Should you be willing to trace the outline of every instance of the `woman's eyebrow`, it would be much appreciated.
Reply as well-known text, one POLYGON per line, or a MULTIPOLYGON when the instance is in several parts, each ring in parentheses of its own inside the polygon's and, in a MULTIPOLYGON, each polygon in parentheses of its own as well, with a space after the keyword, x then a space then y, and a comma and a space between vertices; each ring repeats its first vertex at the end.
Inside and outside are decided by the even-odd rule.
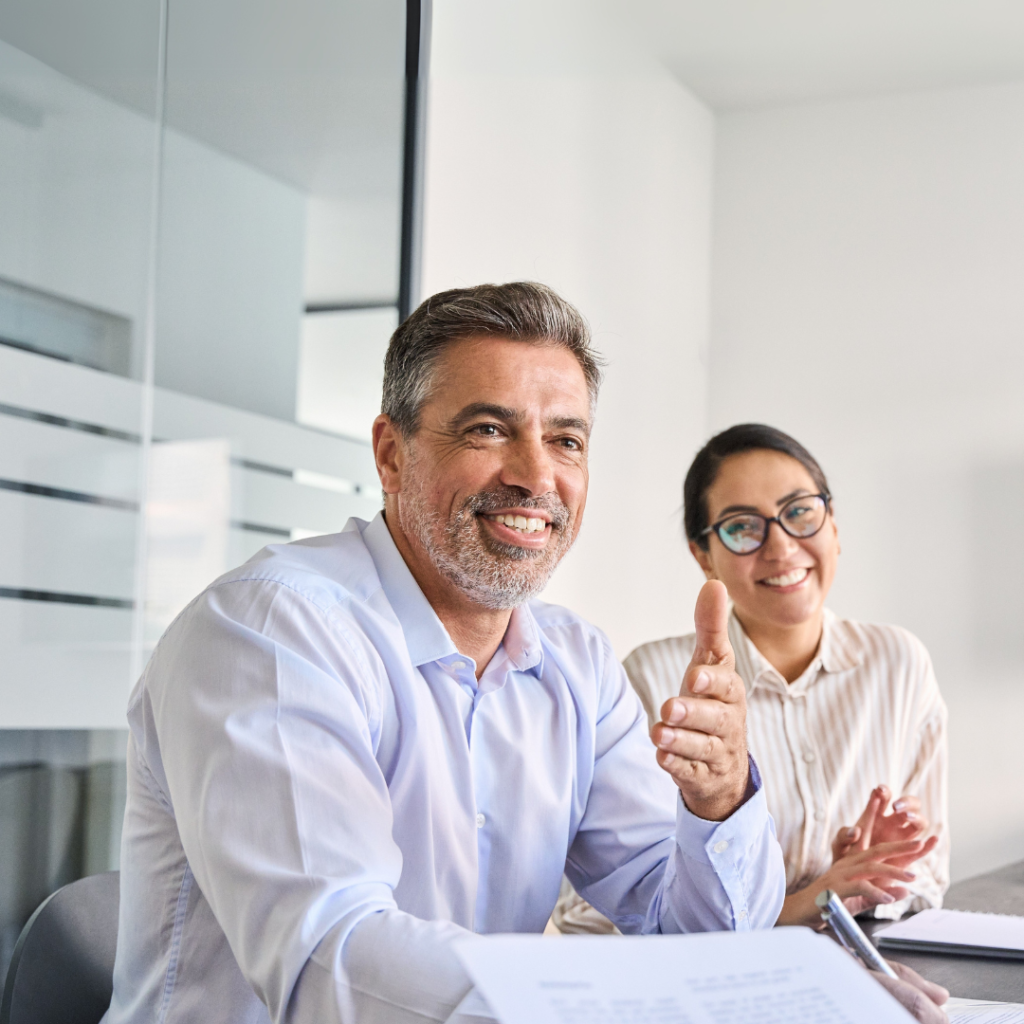
POLYGON ((808 496, 814 493, 804 488, 799 488, 777 500, 776 505, 781 506, 793 499, 800 496, 808 496))
POLYGON ((716 517, 717 520, 726 515, 739 512, 752 512, 760 514, 757 506, 747 505, 731 505, 721 510, 716 517))
MULTIPOLYGON (((720 511, 715 518, 719 519, 727 515, 744 512, 750 512, 761 514, 757 506, 736 504, 728 506, 720 511)), ((812 493, 805 488, 799 488, 777 500, 776 505, 780 507, 796 497, 808 495, 812 493)))

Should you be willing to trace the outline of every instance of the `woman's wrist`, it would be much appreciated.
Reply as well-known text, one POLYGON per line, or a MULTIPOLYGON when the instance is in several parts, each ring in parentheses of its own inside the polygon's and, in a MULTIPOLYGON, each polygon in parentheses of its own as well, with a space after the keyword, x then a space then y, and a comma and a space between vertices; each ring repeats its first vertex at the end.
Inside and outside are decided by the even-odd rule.
POLYGON ((815 902, 816 896, 824 889, 829 887, 827 876, 823 876, 805 888, 786 896, 780 916, 777 922, 777 926, 805 926, 815 928, 819 928, 823 926, 819 910, 815 902))

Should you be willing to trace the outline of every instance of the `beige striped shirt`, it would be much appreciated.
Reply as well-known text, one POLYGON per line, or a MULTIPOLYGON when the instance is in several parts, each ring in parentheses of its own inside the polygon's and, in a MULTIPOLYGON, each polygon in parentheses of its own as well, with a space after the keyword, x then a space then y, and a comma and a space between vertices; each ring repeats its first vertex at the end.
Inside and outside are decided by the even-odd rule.
MULTIPOLYGON (((749 640, 735 615, 730 615, 729 634, 736 657, 736 667, 748 690, 748 744, 761 772, 767 799, 785 857, 788 892, 801 890, 831 867, 831 840, 841 826, 855 824, 874 786, 884 782, 895 795, 915 795, 940 842, 932 853, 912 866, 917 876, 908 900, 876 908, 875 917, 896 918, 907 910, 939 906, 948 883, 948 846, 946 709, 938 689, 928 652, 917 638, 901 628, 839 619, 826 609, 821 643, 816 657, 799 678, 789 685, 749 640)), ((677 694, 695 645, 693 634, 641 645, 623 663, 653 725, 663 703, 677 694)), ((561 899, 553 920, 567 930, 603 930, 594 912, 574 895, 561 899)))

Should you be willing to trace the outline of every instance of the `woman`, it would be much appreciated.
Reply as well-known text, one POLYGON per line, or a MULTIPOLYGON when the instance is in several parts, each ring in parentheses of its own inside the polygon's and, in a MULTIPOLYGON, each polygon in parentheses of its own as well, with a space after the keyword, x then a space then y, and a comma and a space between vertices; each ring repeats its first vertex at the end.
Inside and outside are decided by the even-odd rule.
MULTIPOLYGON (((787 866, 787 898, 778 924, 819 924, 815 897, 825 888, 836 890, 855 914, 871 910, 876 917, 897 918, 909 909, 939 906, 948 881, 946 712, 925 647, 904 629, 840 619, 825 608, 840 550, 830 488, 818 462, 795 439, 769 426, 750 424, 731 427, 711 439, 693 460, 684 485, 684 521, 690 549, 708 579, 722 580, 733 603, 729 631, 739 674, 747 686, 749 747, 759 766, 787 866)), ((676 694, 693 650, 693 635, 645 643, 623 663, 652 723, 660 719, 659 707, 676 694)), ((595 911, 568 898, 556 909, 555 923, 565 930, 597 930, 595 911)))

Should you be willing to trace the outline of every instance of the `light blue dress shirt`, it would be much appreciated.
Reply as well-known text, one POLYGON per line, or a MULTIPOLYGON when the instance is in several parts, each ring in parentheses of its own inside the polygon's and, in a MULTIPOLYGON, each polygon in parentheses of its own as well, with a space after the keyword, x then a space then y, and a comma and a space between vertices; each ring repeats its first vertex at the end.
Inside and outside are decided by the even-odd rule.
POLYGON ((584 897, 629 934, 768 927, 777 919, 784 895, 784 865, 755 769, 756 793, 727 821, 713 824, 690 815, 671 779, 656 764, 643 710, 603 633, 567 610, 536 601, 515 610, 501 646, 477 683, 473 661, 459 653, 409 571, 380 515, 369 524, 353 518, 339 534, 267 549, 198 596, 167 630, 130 699, 129 789, 122 848, 121 907, 113 1001, 104 1024, 236 1024, 275 1021, 362 1024, 476 1020, 486 1013, 450 946, 468 933, 541 932, 555 903, 563 870, 584 897))

